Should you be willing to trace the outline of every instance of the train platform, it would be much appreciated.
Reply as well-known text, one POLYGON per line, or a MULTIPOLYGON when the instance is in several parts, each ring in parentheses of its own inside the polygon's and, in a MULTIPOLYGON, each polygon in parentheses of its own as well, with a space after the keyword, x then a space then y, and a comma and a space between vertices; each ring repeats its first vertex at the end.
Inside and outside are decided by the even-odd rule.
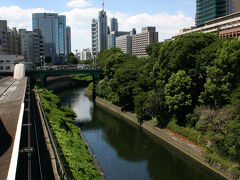
POLYGON ((11 77, 5 77, 0 80, 0 179, 15 179, 17 163, 18 159, 20 139, 21 135, 22 124, 24 109, 24 101, 26 89, 27 81, 27 77, 20 80, 17 80, 11 77))

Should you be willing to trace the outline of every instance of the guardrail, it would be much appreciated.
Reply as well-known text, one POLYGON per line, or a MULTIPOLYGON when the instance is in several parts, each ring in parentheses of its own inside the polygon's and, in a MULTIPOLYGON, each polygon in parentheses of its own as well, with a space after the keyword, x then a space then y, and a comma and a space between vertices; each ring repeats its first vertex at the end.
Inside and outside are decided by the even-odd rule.
POLYGON ((55 140, 56 139, 54 135, 52 134, 48 121, 48 119, 44 112, 43 108, 41 104, 41 100, 39 91, 37 91, 39 98, 39 104, 42 116, 44 120, 47 131, 52 147, 55 157, 56 160, 57 170, 60 177, 60 179, 66 180, 70 179, 69 178, 63 164, 57 149, 57 146, 55 140))

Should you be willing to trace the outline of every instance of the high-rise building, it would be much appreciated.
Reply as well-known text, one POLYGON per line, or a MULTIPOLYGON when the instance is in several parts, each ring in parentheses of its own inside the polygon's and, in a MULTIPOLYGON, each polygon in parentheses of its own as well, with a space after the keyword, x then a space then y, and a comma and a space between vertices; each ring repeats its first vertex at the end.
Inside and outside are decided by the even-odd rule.
POLYGON ((116 38, 120 36, 129 35, 130 35, 130 32, 121 31, 117 31, 116 33, 116 31, 112 31, 109 35, 108 33, 108 49, 113 48, 111 47, 116 47, 116 38))
POLYGON ((240 1, 238 0, 227 0, 227 14, 230 14, 235 13, 239 11, 240 11, 240 1))
POLYGON ((212 20, 219 17, 234 13, 238 11, 240 11, 240 1, 238 0, 197 0, 197 6, 196 21, 196 25, 199 26, 203 25, 204 24, 208 21, 212 20))
POLYGON ((19 52, 19 36, 18 32, 16 28, 10 29, 8 27, 7 38, 8 50, 8 54, 13 55, 17 55, 21 54, 19 52))
POLYGON ((92 56, 95 57, 97 56, 98 52, 98 23, 97 19, 93 19, 92 22, 91 26, 92 42, 92 56))
POLYGON ((118 32, 118 22, 117 18, 111 18, 110 21, 111 24, 110 29, 111 27, 110 31, 113 32, 113 31, 118 32))
POLYGON ((32 31, 28 31, 25 29, 19 29, 19 36, 20 44, 19 42, 20 48, 20 54, 24 56, 24 62, 26 63, 38 65, 40 64, 40 37, 38 34, 38 33, 32 31))
POLYGON ((66 29, 66 34, 67 48, 67 54, 70 54, 71 52, 71 30, 70 26, 67 26, 66 29))
POLYGON ((91 59, 91 51, 88 47, 88 49, 83 49, 81 53, 80 54, 80 60, 87 60, 91 59))
POLYGON ((112 48, 116 46, 115 40, 116 36, 115 31, 114 31, 109 34, 108 35, 108 39, 107 37, 108 41, 108 49, 112 48))
POLYGON ((58 61, 59 64, 61 64, 65 63, 67 55, 67 47, 66 30, 66 16, 62 15, 59 15, 58 18, 58 29, 59 43, 58 41, 59 45, 59 51, 57 48, 57 51, 56 51, 59 58, 58 61))
POLYGON ((66 31, 66 17, 61 15, 59 17, 57 13, 33 13, 32 16, 32 28, 33 30, 38 29, 40 29, 43 37, 44 39, 44 55, 47 56, 51 56, 53 64, 61 64, 65 63, 67 54, 67 50, 66 31))
POLYGON ((8 53, 7 37, 7 21, 5 20, 0 20, 0 55, 7 55, 8 53))
POLYGON ((138 34, 133 35, 132 38, 132 54, 133 54, 139 57, 146 56, 148 56, 145 49, 147 46, 155 42, 158 42, 158 32, 156 32, 156 28, 154 27, 144 27, 143 29, 142 27, 142 32, 138 34))
POLYGON ((128 35, 124 35, 122 36, 116 37, 116 47, 121 49, 123 53, 132 54, 132 36, 128 35))
POLYGON ((107 49, 107 37, 108 33, 107 18, 106 12, 103 10, 99 12, 98 21, 98 52, 100 52, 107 49))

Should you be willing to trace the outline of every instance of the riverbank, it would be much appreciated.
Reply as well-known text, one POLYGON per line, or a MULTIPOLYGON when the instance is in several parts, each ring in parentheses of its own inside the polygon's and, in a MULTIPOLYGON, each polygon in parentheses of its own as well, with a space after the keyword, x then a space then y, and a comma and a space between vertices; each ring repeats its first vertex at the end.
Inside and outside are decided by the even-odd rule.
MULTIPOLYGON (((140 126, 146 131, 150 133, 164 141, 177 149, 201 164, 206 167, 210 169, 220 176, 226 179, 233 179, 233 178, 230 174, 226 174, 226 172, 224 172, 217 166, 213 166, 206 162, 204 156, 203 158, 204 151, 205 150, 198 146, 197 145, 186 138, 171 131, 166 129, 161 129, 157 127, 151 122, 150 121, 144 122, 140 125, 135 114, 134 113, 126 112, 122 112, 120 107, 118 107, 107 101, 98 97, 97 97, 95 103, 96 101, 96 104, 107 110, 109 110, 115 114, 119 115, 126 120, 135 126, 140 126)), ((90 91, 86 89, 84 94, 91 98, 91 91, 90 91)))
POLYGON ((59 97, 53 94, 49 90, 44 89, 40 94, 41 104, 43 108, 47 118, 50 125, 50 128, 54 135, 58 150, 62 160, 68 176, 71 179, 102 179, 103 174, 95 168, 92 157, 88 150, 88 146, 83 140, 80 136, 80 131, 78 127, 74 125, 74 121, 73 120, 76 116, 74 112, 70 109, 64 106, 61 106, 59 97))

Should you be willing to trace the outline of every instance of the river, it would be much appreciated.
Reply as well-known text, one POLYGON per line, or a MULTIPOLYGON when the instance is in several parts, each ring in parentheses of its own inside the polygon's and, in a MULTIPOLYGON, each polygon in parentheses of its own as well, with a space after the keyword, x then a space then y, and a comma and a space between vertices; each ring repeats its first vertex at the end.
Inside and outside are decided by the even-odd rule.
POLYGON ((59 94, 63 105, 67 106, 74 110, 77 114, 76 123, 80 127, 82 132, 86 138, 94 153, 105 175, 108 180, 146 180, 150 179, 155 180, 205 180, 209 179, 213 180, 222 178, 214 173, 167 144, 150 134, 146 133, 140 127, 135 127, 122 119, 93 104, 84 94, 84 88, 74 88, 65 91, 59 94))

